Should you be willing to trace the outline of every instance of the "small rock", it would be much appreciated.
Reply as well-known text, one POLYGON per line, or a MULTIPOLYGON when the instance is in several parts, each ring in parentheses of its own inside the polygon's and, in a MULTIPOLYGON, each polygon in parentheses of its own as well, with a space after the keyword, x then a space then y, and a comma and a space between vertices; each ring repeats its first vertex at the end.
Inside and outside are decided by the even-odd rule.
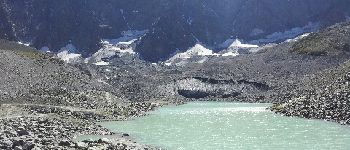
POLYGON ((18 136, 29 135, 29 132, 25 130, 18 130, 17 132, 18 136))
POLYGON ((22 140, 14 140, 12 146, 14 149, 16 146, 20 146, 24 145, 24 141, 22 140))
POLYGON ((72 144, 70 142, 66 140, 62 140, 59 144, 59 146, 70 146, 72 144))

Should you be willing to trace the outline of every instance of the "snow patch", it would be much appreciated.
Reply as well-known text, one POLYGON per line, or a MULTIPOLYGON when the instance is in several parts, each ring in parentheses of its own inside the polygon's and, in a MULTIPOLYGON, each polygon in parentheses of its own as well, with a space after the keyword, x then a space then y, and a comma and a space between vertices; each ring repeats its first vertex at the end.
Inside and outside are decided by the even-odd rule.
POLYGON ((295 38, 291 39, 288 39, 284 42, 295 42, 300 40, 310 35, 310 33, 307 33, 303 34, 295 38))
POLYGON ((228 47, 231 48, 256 48, 260 46, 256 45, 246 44, 242 44, 242 42, 237 39, 236 40, 235 39, 233 43, 232 41, 232 44, 228 47))
POLYGON ((113 57, 117 55, 134 55, 136 54, 135 50, 137 42, 138 41, 149 31, 147 30, 140 31, 136 30, 130 30, 126 31, 122 31, 122 37, 115 39, 103 39, 101 40, 102 48, 90 57, 85 60, 86 63, 90 62, 91 63, 95 63, 100 62, 105 58, 109 58, 113 57))
POLYGON ((105 66, 109 65, 109 62, 100 61, 95 63, 94 64, 94 65, 99 66, 105 66))
MULTIPOLYGON (((83 59, 81 54, 77 54, 76 51, 77 53, 77 48, 72 44, 67 44, 66 46, 61 48, 60 51, 55 55, 62 60, 67 63, 76 63, 82 61, 82 59, 83 59)), ((42 48, 46 49, 45 47, 42 48)))
POLYGON ((21 45, 23 45, 28 47, 32 44, 29 42, 18 41, 17 43, 21 45))
POLYGON ((203 63, 209 59, 207 58, 214 57, 221 57, 219 56, 226 57, 230 57, 228 56, 234 57, 240 55, 239 51, 242 50, 246 51, 248 53, 259 51, 255 49, 259 49, 261 48, 257 45, 247 44, 243 44, 242 42, 237 39, 228 39, 223 43, 218 46, 222 48, 225 49, 218 53, 215 53, 211 50, 205 47, 198 43, 194 46, 188 49, 187 51, 180 53, 175 54, 175 55, 166 61, 165 62, 165 66, 175 65, 179 66, 184 65, 189 62, 199 63, 203 63))
POLYGON ((60 52, 56 55, 56 56, 62 60, 67 63, 73 63, 78 62, 82 60, 82 58, 81 54, 70 53, 69 51, 65 50, 60 52))
POLYGON ((306 25, 307 26, 301 27, 296 27, 286 31, 282 32, 276 32, 272 34, 266 36, 265 38, 257 40, 252 41, 251 43, 274 43, 282 40, 294 38, 301 34, 308 32, 312 32, 317 30, 320 28, 320 24, 318 23, 313 23, 311 22, 306 25))
POLYGON ((182 53, 178 53, 176 54, 165 62, 165 66, 169 66, 173 64, 178 65, 183 65, 187 63, 189 61, 194 61, 198 63, 203 63, 207 60, 202 58, 209 57, 218 56, 220 55, 213 52, 213 51, 205 47, 198 43, 194 46, 190 48, 186 51, 182 53))
POLYGON ((224 46, 225 49, 220 52, 221 54, 221 56, 226 57, 230 56, 233 57, 240 55, 242 53, 251 53, 251 51, 256 51, 255 49, 259 48, 259 46, 257 45, 248 44, 244 44, 238 39, 230 39, 221 44, 222 48, 224 46), (232 44, 229 44, 230 43, 232 44), (230 46, 227 46, 228 45, 230 46))
POLYGON ((189 59, 195 56, 217 56, 217 54, 213 53, 213 51, 206 48, 200 44, 196 44, 195 46, 189 49, 185 52, 176 54, 176 55, 169 59, 170 61, 178 59, 189 59))
POLYGON ((218 46, 220 48, 231 48, 229 47, 234 48, 232 47, 239 48, 255 48, 259 47, 258 45, 246 44, 242 44, 242 42, 238 39, 228 39, 218 46))

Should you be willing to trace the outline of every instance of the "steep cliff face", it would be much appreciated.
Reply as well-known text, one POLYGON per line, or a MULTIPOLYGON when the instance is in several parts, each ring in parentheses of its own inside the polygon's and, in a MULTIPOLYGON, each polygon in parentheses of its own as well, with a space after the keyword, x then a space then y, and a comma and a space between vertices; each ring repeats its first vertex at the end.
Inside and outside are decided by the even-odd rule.
POLYGON ((133 0, 62 0, 58 1, 40 0, 0 0, 0 38, 14 39, 31 43, 34 47, 39 48, 46 46, 53 50, 57 50, 69 43, 73 43, 83 55, 88 56, 99 49, 101 39, 110 39, 120 37, 123 31, 132 30, 149 30, 136 49, 145 60, 156 61, 165 59, 178 50, 184 51, 199 41, 210 47, 214 47, 231 37, 238 37, 247 41, 261 39, 276 32, 282 33, 296 27, 302 27, 312 22, 322 27, 337 22, 344 21, 349 14, 350 1, 342 0, 333 1, 325 0, 268 0, 264 1, 258 0, 223 0, 219 2, 215 0, 149 0, 145 1, 133 0))
POLYGON ((5 8, 5 3, 2 3, 1 1, 0 6, 0 36, 2 39, 11 40, 15 40, 15 38, 13 34, 12 27, 10 23, 12 23, 9 20, 8 15, 5 9, 2 8, 5 8))

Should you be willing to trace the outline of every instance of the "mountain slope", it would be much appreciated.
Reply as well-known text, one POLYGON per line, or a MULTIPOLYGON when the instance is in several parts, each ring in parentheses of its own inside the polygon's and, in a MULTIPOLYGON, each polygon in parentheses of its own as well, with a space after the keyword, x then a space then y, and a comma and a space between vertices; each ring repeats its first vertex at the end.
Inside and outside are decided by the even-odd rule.
MULTIPOLYGON (((298 116, 306 118, 321 119, 338 122, 342 124, 350 124, 350 104, 349 97, 350 93, 349 82, 350 62, 346 61, 338 66, 335 66, 309 76, 300 81, 286 87, 287 90, 279 93, 276 98, 280 99, 281 103, 276 104, 271 109, 277 112, 289 116, 298 116)), ((298 52, 314 55, 324 54, 323 57, 332 56, 336 59, 338 59, 345 55, 348 55, 348 46, 350 42, 349 37, 350 27, 349 29, 350 23, 346 23, 333 26, 300 41, 299 43, 295 44, 298 52)))
POLYGON ((315 29, 345 20, 349 13, 348 7, 350 2, 343 0, 334 1, 324 0, 269 0, 265 1, 255 0, 223 0, 219 2, 215 0, 151 0, 145 1, 131 0, 118 0, 114 1, 106 0, 62 0, 58 1, 40 0, 1 0, 0 6, 1 26, 1 38, 16 39, 20 41, 29 42, 38 49, 45 46, 49 47, 52 51, 56 51, 68 44, 74 44, 84 56, 88 56, 100 49, 100 39, 115 39, 122 36, 122 31, 133 30, 150 30, 136 48, 143 59, 155 62, 160 60, 164 60, 177 51, 183 51, 199 42, 211 47, 215 47, 229 38, 237 36, 245 41, 262 39, 276 32, 283 33, 297 27, 304 27, 311 22, 315 24, 315 29))

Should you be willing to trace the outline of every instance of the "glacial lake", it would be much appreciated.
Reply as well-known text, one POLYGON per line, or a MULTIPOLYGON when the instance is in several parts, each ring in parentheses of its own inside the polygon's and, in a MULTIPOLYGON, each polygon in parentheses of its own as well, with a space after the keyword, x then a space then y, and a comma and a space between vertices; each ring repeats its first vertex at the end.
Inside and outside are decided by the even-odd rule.
POLYGON ((310 120, 292 117, 285 117, 271 112, 265 109, 272 104, 225 103, 227 102, 192 102, 187 104, 179 106, 170 106, 164 107, 150 113, 150 115, 129 121, 119 122, 110 122, 100 123, 105 127, 119 133, 127 133, 138 142, 159 147, 170 150, 254 150, 279 150, 283 149, 290 150, 350 150, 350 127, 320 120, 310 120))

